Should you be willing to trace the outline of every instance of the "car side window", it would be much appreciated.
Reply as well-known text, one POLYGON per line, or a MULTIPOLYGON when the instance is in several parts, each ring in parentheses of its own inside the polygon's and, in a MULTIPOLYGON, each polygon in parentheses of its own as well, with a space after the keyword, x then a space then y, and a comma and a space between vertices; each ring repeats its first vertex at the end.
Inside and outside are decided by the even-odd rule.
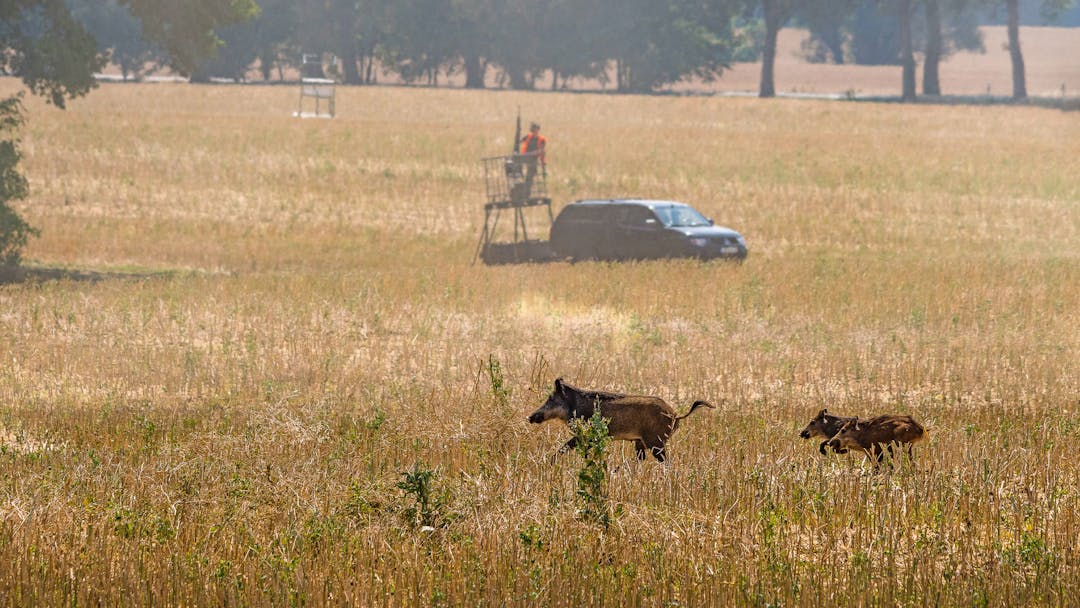
POLYGON ((637 227, 653 226, 658 225, 656 217, 650 209, 643 207, 628 207, 622 219, 622 223, 628 226, 637 227))
POLYGON ((580 218, 581 214, 581 210, 579 207, 567 206, 560 214, 560 218, 564 221, 574 221, 580 218))
POLYGON ((599 210, 591 206, 569 206, 565 208, 560 217, 570 223, 593 222, 598 220, 599 210))

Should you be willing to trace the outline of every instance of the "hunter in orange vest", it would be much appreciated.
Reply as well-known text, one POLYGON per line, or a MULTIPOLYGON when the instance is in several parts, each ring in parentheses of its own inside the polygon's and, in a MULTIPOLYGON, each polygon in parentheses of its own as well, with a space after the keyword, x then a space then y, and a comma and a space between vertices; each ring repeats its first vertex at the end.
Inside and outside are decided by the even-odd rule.
POLYGON ((523 154, 534 154, 539 160, 541 164, 546 164, 545 154, 546 142, 546 138, 539 134, 540 125, 534 121, 530 126, 530 132, 522 138, 520 152, 523 154))

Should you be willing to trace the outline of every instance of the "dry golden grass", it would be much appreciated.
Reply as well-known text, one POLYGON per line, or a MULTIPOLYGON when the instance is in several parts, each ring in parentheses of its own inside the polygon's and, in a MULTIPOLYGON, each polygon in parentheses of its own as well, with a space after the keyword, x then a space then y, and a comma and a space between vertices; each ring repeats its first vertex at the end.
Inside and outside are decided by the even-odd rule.
POLYGON ((745 99, 622 97, 377 88, 340 90, 335 121, 292 120, 293 87, 105 86, 63 113, 33 102, 23 145, 34 195, 17 206, 43 233, 26 252, 29 263, 108 273, 104 279, 0 285, 0 603, 7 605, 780 605, 1075 605, 1080 602, 1080 363, 1080 127, 1073 114, 1025 107, 936 107, 745 99), (481 157, 506 151, 518 105, 550 136, 551 189, 558 204, 586 196, 633 195, 684 199, 747 236, 752 253, 743 266, 684 262, 470 266, 482 215, 481 157), (623 512, 606 533, 576 516, 576 455, 549 460, 568 432, 524 423, 560 374, 577 385, 660 395, 682 410, 701 397, 721 406, 688 419, 670 444, 671 463, 636 462, 628 445, 613 446, 609 499, 623 512), (823 458, 796 434, 819 407, 847 414, 910 413, 930 430, 914 464, 876 475, 858 458, 823 458), (414 470, 434 470, 431 531, 409 519, 414 497, 395 486, 414 470))

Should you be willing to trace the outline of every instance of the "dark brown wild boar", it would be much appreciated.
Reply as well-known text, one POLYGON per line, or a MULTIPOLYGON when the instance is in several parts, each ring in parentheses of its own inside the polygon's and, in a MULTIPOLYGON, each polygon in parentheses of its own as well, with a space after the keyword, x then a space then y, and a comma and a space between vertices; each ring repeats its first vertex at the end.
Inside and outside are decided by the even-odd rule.
MULTIPOLYGON (((825 438, 819 445, 819 452, 824 455, 826 454, 825 448, 840 429, 848 422, 854 419, 853 417, 845 417, 828 414, 826 409, 821 409, 818 413, 800 433, 800 438, 807 439, 818 437, 825 438)), ((846 453, 846 450, 840 449, 837 453, 846 453)))
MULTIPOLYGON (((558 420, 569 425, 574 420, 588 420, 599 409, 601 416, 607 420, 609 435, 615 439, 634 441, 638 459, 645 459, 648 449, 660 463, 666 459, 665 445, 681 421, 701 406, 713 408, 711 404, 700 400, 693 403, 689 411, 682 416, 677 416, 675 410, 663 400, 657 397, 584 390, 571 386, 560 378, 555 380, 554 391, 542 406, 527 418, 530 423, 539 424, 549 420, 558 420)), ((576 437, 569 440, 558 452, 563 453, 574 448, 577 443, 576 437)))
POLYGON ((877 464, 882 462, 886 449, 892 457, 894 445, 903 446, 911 459, 913 445, 925 438, 925 432, 922 426, 910 416, 885 415, 868 420, 860 420, 856 417, 844 425, 828 443, 834 450, 847 449, 856 449, 863 452, 877 464))

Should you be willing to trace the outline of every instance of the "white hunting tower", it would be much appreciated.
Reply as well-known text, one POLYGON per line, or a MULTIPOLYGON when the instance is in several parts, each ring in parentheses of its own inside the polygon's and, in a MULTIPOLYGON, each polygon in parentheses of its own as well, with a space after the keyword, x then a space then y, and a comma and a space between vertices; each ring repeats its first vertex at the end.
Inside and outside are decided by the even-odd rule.
POLYGON ((336 81, 326 78, 322 68, 322 57, 317 54, 304 54, 301 69, 301 76, 299 105, 298 109, 293 115, 300 118, 333 118, 335 114, 336 81), (305 99, 312 100, 307 103, 309 107, 313 105, 313 111, 305 111, 305 99))

